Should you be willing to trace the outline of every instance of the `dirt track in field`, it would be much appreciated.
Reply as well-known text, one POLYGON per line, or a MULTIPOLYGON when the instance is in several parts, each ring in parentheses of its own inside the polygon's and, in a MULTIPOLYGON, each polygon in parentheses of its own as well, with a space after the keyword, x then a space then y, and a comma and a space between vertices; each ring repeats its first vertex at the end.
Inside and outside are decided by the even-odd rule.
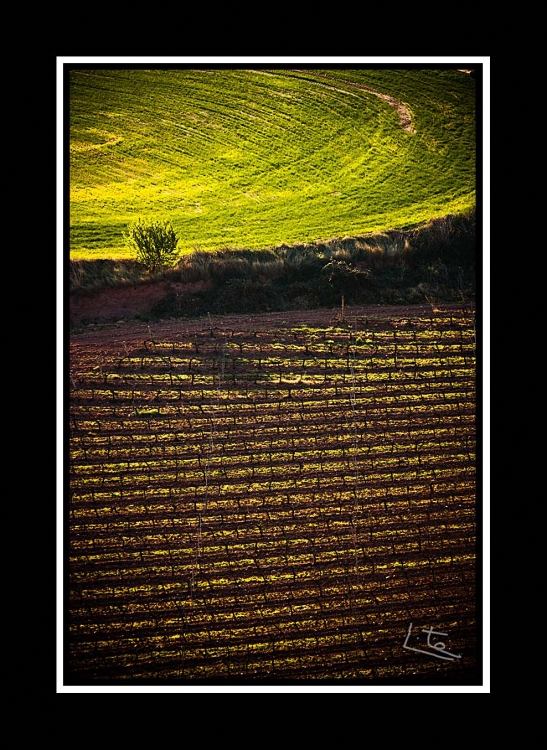
MULTIPOLYGON (((337 83, 342 84, 366 91, 388 103, 396 112, 399 118, 399 123, 404 130, 414 135, 415 131, 412 122, 412 114, 408 106, 398 100, 390 95, 379 92, 368 86, 336 77, 314 71, 314 74, 337 83)), ((339 91, 344 91, 342 90, 325 84, 324 87, 339 91)), ((295 72, 306 73, 306 70, 294 69, 295 72)), ((311 81, 319 85, 323 85, 316 81, 311 81)))
POLYGON ((70 341, 70 595, 69 680, 125 682, 290 682, 294 681, 477 684, 476 622, 475 349, 473 310, 445 306, 434 314, 429 307, 347 308, 344 323, 334 310, 216 317, 211 320, 168 321, 155 325, 128 323, 87 329, 70 341), (446 651, 427 646, 427 628, 445 634, 446 651))

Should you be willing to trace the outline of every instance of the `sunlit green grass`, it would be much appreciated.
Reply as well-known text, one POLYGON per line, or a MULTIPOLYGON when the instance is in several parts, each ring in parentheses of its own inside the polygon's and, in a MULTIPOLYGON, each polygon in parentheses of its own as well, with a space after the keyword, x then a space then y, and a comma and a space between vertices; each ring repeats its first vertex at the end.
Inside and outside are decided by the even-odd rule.
POLYGON ((181 251, 238 247, 258 248, 322 240, 406 226, 471 207, 475 200, 475 82, 467 75, 454 71, 408 70, 377 70, 275 71, 211 70, 72 70, 70 74, 70 240, 71 258, 127 257, 123 231, 139 217, 170 219, 180 238, 181 251), (364 84, 403 101, 412 113, 413 134, 404 130, 392 105, 351 84, 364 84))

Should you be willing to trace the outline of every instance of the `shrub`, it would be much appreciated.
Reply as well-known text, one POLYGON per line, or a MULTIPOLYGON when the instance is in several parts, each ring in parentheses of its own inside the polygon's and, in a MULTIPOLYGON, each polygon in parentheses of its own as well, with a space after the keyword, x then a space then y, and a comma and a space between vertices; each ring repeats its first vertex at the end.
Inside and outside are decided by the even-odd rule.
POLYGON ((474 267, 476 260, 476 223, 475 210, 459 215, 450 215, 432 220, 426 225, 420 228, 410 235, 410 244, 417 261, 423 264, 428 264, 438 259, 450 264, 463 264, 469 267, 474 267))
POLYGON ((371 275, 369 270, 359 270, 351 266, 345 260, 332 260, 322 268, 319 286, 321 290, 323 298, 330 303, 338 301, 341 295, 346 296, 346 302, 351 304, 356 300, 360 292, 364 290, 369 286, 369 282, 371 275))
POLYGON ((93 260, 71 260, 69 270, 69 292, 82 292, 109 287, 117 287, 143 282, 146 278, 142 265, 134 260, 124 260, 97 259, 93 260))
POLYGON ((283 309, 282 300, 278 291, 272 284, 249 280, 237 279, 230 279, 225 284, 218 288, 218 293, 215 302, 215 312, 224 313, 264 312, 283 309))
POLYGON ((129 246, 136 251, 137 259, 140 263, 144 264, 148 270, 152 274, 172 265, 178 260, 177 247, 178 239, 170 222, 161 220, 147 221, 140 219, 129 227, 126 237, 129 246))
POLYGON ((211 303, 207 301, 207 294, 199 293, 193 295, 189 294, 182 294, 172 293, 157 301, 150 310, 150 317, 153 319, 178 318, 189 318, 205 315, 211 303))
POLYGON ((320 300, 315 290, 311 284, 307 284, 300 282, 296 282, 287 286, 283 293, 287 303, 288 309, 301 309, 305 310, 314 309, 320 306, 320 300))

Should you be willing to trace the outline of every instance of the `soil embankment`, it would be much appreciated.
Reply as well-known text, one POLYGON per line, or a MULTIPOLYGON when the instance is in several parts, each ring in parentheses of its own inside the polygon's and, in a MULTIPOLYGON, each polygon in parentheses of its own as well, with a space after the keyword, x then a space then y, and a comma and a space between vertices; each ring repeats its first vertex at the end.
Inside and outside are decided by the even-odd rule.
POLYGON ((158 301, 171 294, 189 294, 205 290, 207 286, 204 282, 182 283, 160 281, 139 285, 135 284, 121 287, 103 289, 71 294, 69 303, 70 321, 72 325, 95 322, 106 322, 113 321, 143 313, 149 312, 158 301))

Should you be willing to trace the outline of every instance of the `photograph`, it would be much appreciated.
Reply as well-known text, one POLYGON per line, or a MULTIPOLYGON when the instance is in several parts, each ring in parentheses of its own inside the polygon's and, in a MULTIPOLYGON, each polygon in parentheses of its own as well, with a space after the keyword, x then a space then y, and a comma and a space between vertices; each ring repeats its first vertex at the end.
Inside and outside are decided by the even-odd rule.
POLYGON ((57 692, 490 692, 488 649, 488 495, 487 436, 489 301, 489 57, 403 58, 189 58, 57 57, 57 235, 59 391, 57 692))

